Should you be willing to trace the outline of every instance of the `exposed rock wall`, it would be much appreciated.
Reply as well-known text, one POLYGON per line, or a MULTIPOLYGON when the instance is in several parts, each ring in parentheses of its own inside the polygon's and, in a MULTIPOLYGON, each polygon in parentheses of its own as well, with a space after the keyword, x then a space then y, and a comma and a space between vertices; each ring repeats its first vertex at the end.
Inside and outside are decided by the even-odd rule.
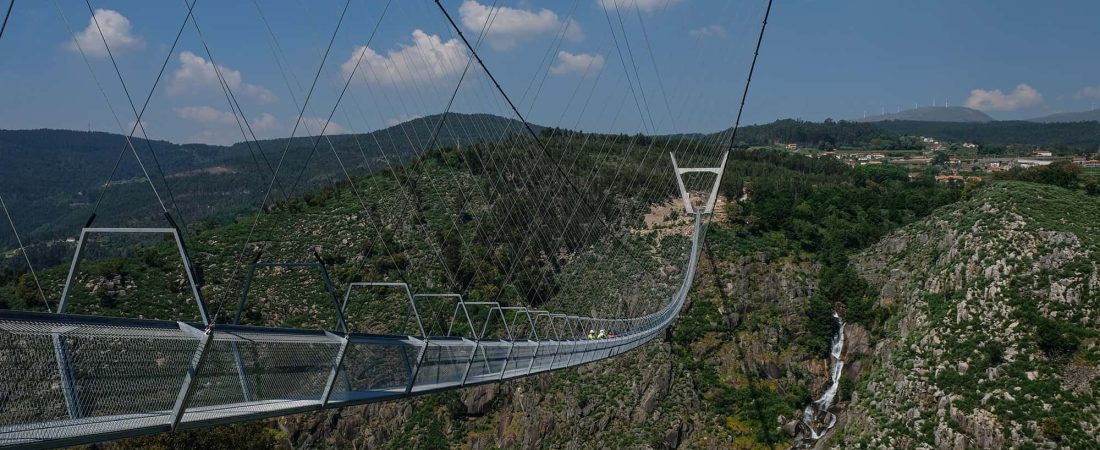
POLYGON ((1096 345, 1100 308, 1097 284, 1098 245, 1092 232, 1100 217, 1096 199, 1057 188, 1019 183, 1001 183, 984 188, 973 198, 947 208, 932 217, 894 233, 855 259, 864 276, 881 287, 881 303, 894 309, 891 323, 873 351, 870 373, 858 387, 839 431, 828 444, 836 448, 1094 448, 1100 446, 1100 407, 1094 399, 1100 392, 1100 350, 1096 345))

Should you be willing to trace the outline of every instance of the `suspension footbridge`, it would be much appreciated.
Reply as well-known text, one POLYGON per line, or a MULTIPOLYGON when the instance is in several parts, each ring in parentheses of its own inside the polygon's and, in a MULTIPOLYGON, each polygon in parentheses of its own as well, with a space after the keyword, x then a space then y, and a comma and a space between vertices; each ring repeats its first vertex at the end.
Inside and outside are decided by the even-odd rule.
MULTIPOLYGON (((132 98, 106 38, 99 34, 135 118, 119 156, 132 153, 158 202, 169 227, 95 227, 97 205, 81 231, 55 311, 40 285, 39 294, 49 312, 0 310, 0 448, 53 448, 393 400, 514 379, 593 363, 628 352, 665 334, 688 299, 709 221, 714 212, 727 159, 738 128, 763 35, 762 25, 737 115, 730 135, 718 137, 708 157, 714 157, 717 167, 681 167, 673 154, 666 169, 674 175, 690 229, 679 281, 668 298, 648 299, 659 306, 646 315, 619 318, 593 317, 485 301, 469 301, 446 269, 457 292, 427 293, 405 281, 404 268, 396 269, 398 281, 353 281, 337 288, 328 274, 329 266, 315 251, 316 262, 283 261, 242 263, 243 250, 233 268, 248 267, 235 315, 221 315, 225 297, 209 312, 200 274, 188 251, 186 230, 173 219, 182 216, 153 148, 149 147, 167 197, 162 197, 131 138, 138 132, 149 141, 141 118, 165 70, 163 65, 140 110, 132 98), (105 234, 166 236, 175 248, 199 322, 74 314, 70 305, 90 239, 105 234), (259 327, 240 323, 254 272, 258 267, 319 269, 336 323, 330 328, 259 327), (357 289, 389 291, 406 314, 402 332, 381 334, 360 329, 346 318, 357 289), (705 189, 690 189, 683 176, 712 176, 705 189), (428 303, 442 307, 443 316, 426 313, 428 303)), ((570 177, 476 51, 492 23, 488 15, 477 40, 470 42, 439 1, 434 2, 470 56, 446 107, 421 153, 433 149, 466 75, 475 62, 521 124, 519 135, 501 139, 514 147, 528 146, 519 155, 541 156, 548 171, 539 178, 558 182, 538 192, 523 184, 542 211, 533 211, 525 222, 569 226, 582 219, 610 229, 603 215, 593 213, 606 203, 606 192, 594 206, 570 177), (551 191, 575 194, 575 198, 549 199, 551 191), (562 217, 545 220, 538 215, 562 217)), ((311 149, 292 185, 296 185, 317 149, 327 142, 356 199, 369 211, 331 140, 323 137, 367 51, 364 45, 319 133, 309 141, 311 149)), ((271 175, 243 248, 247 248, 276 188, 283 189, 279 177, 291 140, 272 168, 247 122, 237 121, 246 144, 255 144, 271 175)), ((173 53, 184 29, 190 24, 200 40, 235 119, 246 116, 214 58, 194 16, 195 0, 183 1, 187 14, 168 53, 173 53)), ((294 103, 299 115, 290 138, 297 132, 349 4, 347 0, 303 104, 294 103)), ((525 235, 513 260, 499 262, 507 269, 506 283, 533 243, 525 235)), ((410 204, 418 203, 408 178, 393 173, 398 189, 410 204)), ((591 226, 571 243, 578 248, 592 243, 591 226)), ((549 247, 569 241, 564 228, 549 247)), ((6 204, 2 206, 17 240, 19 236, 6 204)), ((19 239, 19 246, 38 285, 28 253, 19 239)), ((625 60, 615 40, 631 90, 635 94, 625 60)), ((90 1, 85 1, 96 29, 100 28, 90 1)), ((113 171, 102 189, 100 201, 116 175, 113 171)), ((616 168, 612 185, 619 181, 621 165, 616 168)), ((393 260, 385 238, 380 245, 393 260)), ((387 0, 377 23, 391 6, 387 0)), ((641 114, 643 102, 632 94, 641 114)), ((75 37, 73 43, 88 62, 75 37)))
MULTIPOLYGON (((694 275, 702 238, 703 214, 695 215, 690 250, 683 282, 661 311, 631 319, 603 319, 492 305, 482 317, 471 316, 471 304, 455 294, 450 330, 459 321, 467 322, 466 335, 373 335, 354 332, 206 324, 46 313, 0 311, 0 358, 4 366, 0 436, 0 447, 49 448, 390 400, 507 380, 581 365, 622 354, 662 335, 684 304, 694 275), (484 335, 490 315, 498 315, 504 326, 502 339, 484 335), (589 340, 589 329, 607 329, 613 336, 589 340)), ((396 283, 389 286, 405 293, 416 324, 421 324, 417 301, 404 284, 396 283)))

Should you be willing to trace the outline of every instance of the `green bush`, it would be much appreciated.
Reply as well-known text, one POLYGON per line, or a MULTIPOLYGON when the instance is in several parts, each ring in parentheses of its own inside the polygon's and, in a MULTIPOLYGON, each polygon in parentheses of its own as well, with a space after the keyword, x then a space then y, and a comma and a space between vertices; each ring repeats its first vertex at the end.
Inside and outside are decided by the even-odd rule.
POLYGON ((1053 320, 1045 319, 1038 322, 1036 333, 1036 341, 1039 346, 1048 357, 1056 357, 1072 355, 1077 349, 1080 343, 1079 337, 1065 324, 1053 320))
POLYGON ((1058 186, 1070 189, 1074 189, 1078 188, 1082 167, 1069 161, 1058 161, 1045 166, 1041 166, 1025 169, 1015 168, 1007 172, 1002 172, 998 177, 999 179, 1010 180, 1024 181, 1058 186))
POLYGON ((983 351, 987 361, 990 366, 997 366, 1001 364, 1006 360, 1004 358, 1005 348, 1004 344, 997 342, 989 342, 984 346, 983 351))
POLYGON ((838 326, 833 314, 833 305, 820 295, 815 295, 810 300, 806 310, 806 327, 809 332, 805 344, 812 354, 816 354, 827 358, 830 350, 832 337, 837 333, 838 326))

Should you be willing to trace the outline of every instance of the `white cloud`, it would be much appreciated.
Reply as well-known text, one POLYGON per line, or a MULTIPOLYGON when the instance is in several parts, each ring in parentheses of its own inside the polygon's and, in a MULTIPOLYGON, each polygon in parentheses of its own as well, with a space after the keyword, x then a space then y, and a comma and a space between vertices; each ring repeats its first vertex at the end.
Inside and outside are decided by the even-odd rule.
POLYGON ((254 132, 259 133, 265 133, 273 131, 277 129, 279 124, 276 118, 271 114, 266 112, 250 121, 250 124, 254 132))
POLYGON ((227 85, 238 95, 246 96, 262 103, 276 102, 277 98, 270 90, 261 86, 243 82, 241 72, 218 64, 216 72, 214 64, 189 51, 182 51, 179 56, 180 65, 174 73, 172 80, 167 89, 169 95, 195 94, 201 92, 211 92, 220 93, 217 71, 220 71, 227 85))
POLYGON ((495 8, 481 4, 473 0, 465 0, 458 11, 464 28, 476 32, 481 32, 488 20, 491 24, 485 35, 486 40, 493 49, 500 51, 512 50, 523 41, 544 34, 557 34, 565 27, 564 38, 574 42, 583 40, 584 34, 580 24, 571 19, 562 19, 554 12, 548 9, 542 9, 537 12, 529 10, 500 6, 495 8))
POLYGON ((326 120, 327 119, 319 117, 307 117, 302 117, 302 123, 299 127, 305 129, 309 134, 314 135, 323 129, 325 130, 324 134, 329 135, 348 134, 352 132, 343 126, 335 122, 329 122, 325 128, 326 120))
POLYGON ((971 91, 970 97, 966 100, 965 105, 970 108, 986 111, 1012 111, 1037 106, 1043 103, 1043 97, 1039 92, 1027 84, 1021 83, 1011 93, 1007 94, 998 89, 990 90, 975 89, 971 91))
POLYGON ((134 34, 129 20, 124 16, 116 11, 107 9, 95 9, 93 18, 89 18, 89 24, 84 30, 75 34, 74 39, 64 44, 65 48, 77 53, 81 48, 88 56, 99 57, 108 57, 108 51, 102 40, 106 40, 113 54, 118 55, 130 50, 144 48, 144 43, 140 36, 134 34), (102 29, 102 38, 99 30, 102 29))
POLYGON ((647 13, 652 13, 661 9, 683 2, 685 0, 597 0, 601 7, 611 10, 618 9, 637 9, 647 13))
MULTIPOLYGON (((226 145, 243 140, 237 120, 233 113, 209 106, 190 106, 173 108, 175 113, 179 118, 196 122, 207 126, 196 134, 189 137, 189 141, 210 144, 226 145)), ((253 132, 255 132, 258 138, 269 138, 284 130, 280 129, 280 124, 272 114, 264 112, 249 122, 253 132)), ((251 135, 246 139, 251 140, 251 135)))
POLYGON ((690 30, 689 33, 692 37, 699 39, 712 38, 710 37, 718 38, 722 38, 726 37, 727 33, 726 29, 719 25, 708 25, 702 27, 690 30))
POLYGON ((432 82, 447 79, 456 78, 464 67, 469 57, 464 45, 455 38, 443 43, 439 35, 430 35, 418 29, 412 32, 413 45, 401 45, 396 49, 392 49, 384 56, 365 46, 359 46, 354 49, 348 60, 341 65, 343 77, 348 77, 355 70, 356 77, 365 81, 376 84, 394 84, 400 86, 408 86, 416 79, 432 82), (357 70, 354 67, 362 54, 362 60, 357 70), (413 77, 412 73, 417 73, 418 77, 413 77))
POLYGON ((140 123, 140 127, 135 128, 136 121, 131 120, 127 123, 125 132, 128 134, 133 130, 133 134, 136 136, 142 136, 142 130, 145 130, 146 134, 150 130, 148 121, 142 120, 140 123))
POLYGON ((229 125, 236 124, 236 118, 233 113, 225 111, 209 106, 190 106, 186 107, 178 107, 173 109, 176 115, 183 119, 190 120, 204 124, 224 124, 229 125))
MULTIPOLYGON (((189 106, 173 108, 174 112, 179 118, 196 122, 206 126, 195 134, 187 138, 189 142, 219 145, 228 145, 245 140, 251 140, 251 136, 242 138, 237 120, 233 113, 209 106, 189 106)), ((273 115, 265 112, 249 122, 253 130, 259 139, 273 137, 273 133, 280 132, 279 124, 273 115)))
POLYGON ((564 51, 559 51, 557 61, 550 69, 550 73, 556 75, 563 75, 572 73, 581 74, 587 73, 591 71, 599 71, 604 65, 605 59, 602 55, 596 54, 574 54, 564 51))
POLYGON ((1100 86, 1088 86, 1077 92, 1074 96, 1075 99, 1080 100, 1096 99, 1100 99, 1100 86))

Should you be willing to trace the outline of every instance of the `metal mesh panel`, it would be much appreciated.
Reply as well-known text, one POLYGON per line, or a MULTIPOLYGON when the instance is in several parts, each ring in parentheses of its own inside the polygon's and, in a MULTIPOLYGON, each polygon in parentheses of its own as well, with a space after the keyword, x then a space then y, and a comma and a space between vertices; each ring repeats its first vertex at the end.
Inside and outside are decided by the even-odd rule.
POLYGON ((90 417, 154 411, 167 411, 171 409, 179 392, 189 363, 196 350, 198 339, 191 337, 184 339, 165 339, 128 337, 110 338, 89 338, 74 336, 66 336, 61 339, 63 344, 68 346, 71 364, 83 416, 90 417))
POLYGON ((448 340, 445 345, 437 341, 430 341, 426 348, 414 386, 414 391, 418 391, 437 388, 441 385, 451 385, 461 383, 464 376, 467 363, 474 349, 474 342, 470 341, 448 340))
POLYGON ((254 396, 258 399, 308 399, 319 400, 329 376, 340 344, 251 343, 242 347, 246 365, 249 369, 250 380, 254 386, 254 396))
MULTIPOLYGON (((358 392, 397 389, 404 390, 408 383, 415 365, 419 348, 408 345, 351 344, 348 348, 344 357, 343 373, 346 378, 347 389, 352 392, 358 392)), ((342 387, 338 382, 337 386, 342 387)))
POLYGON ((537 346, 537 342, 531 341, 521 341, 515 343, 508 360, 505 369, 506 375, 512 375, 512 372, 519 370, 525 373, 531 365, 533 356, 537 346))
POLYGON ((195 352, 197 339, 163 323, 151 322, 148 328, 83 323, 61 324, 44 321, 16 321, 0 323, 0 357, 4 360, 5 376, 0 388, 0 445, 66 438, 90 433, 158 426, 167 424, 169 411, 179 391, 188 362, 195 352), (63 370, 72 381, 72 414, 67 405, 63 370))
POLYGON ((532 367, 532 372, 536 372, 549 370, 554 359, 556 358, 559 346, 558 342, 549 341, 541 343, 537 351, 534 363, 532 367))
POLYGON ((245 391, 242 387, 242 379, 234 357, 233 343, 224 341, 216 341, 211 343, 208 349, 205 364, 197 376, 195 391, 191 400, 191 405, 199 407, 230 403, 240 403, 246 401, 245 391))
POLYGON ((565 341, 567 342, 562 342, 558 349, 558 357, 554 362, 554 368, 558 368, 567 367, 572 365, 577 353, 581 348, 573 341, 565 341))
POLYGON ((230 403, 236 403, 269 400, 319 400, 326 384, 340 346, 339 342, 320 338, 235 332, 215 332, 207 361, 198 377, 198 385, 191 404, 198 407, 230 403))
POLYGON ((8 429, 13 425, 49 421, 68 418, 60 377, 50 335, 15 334, 8 332, 0 332, 0 364, 3 368, 3 380, 0 385, 0 431, 8 429))
POLYGON ((506 341, 483 341, 478 347, 470 364, 468 379, 477 380, 483 377, 498 378, 506 365, 511 343, 506 341))

